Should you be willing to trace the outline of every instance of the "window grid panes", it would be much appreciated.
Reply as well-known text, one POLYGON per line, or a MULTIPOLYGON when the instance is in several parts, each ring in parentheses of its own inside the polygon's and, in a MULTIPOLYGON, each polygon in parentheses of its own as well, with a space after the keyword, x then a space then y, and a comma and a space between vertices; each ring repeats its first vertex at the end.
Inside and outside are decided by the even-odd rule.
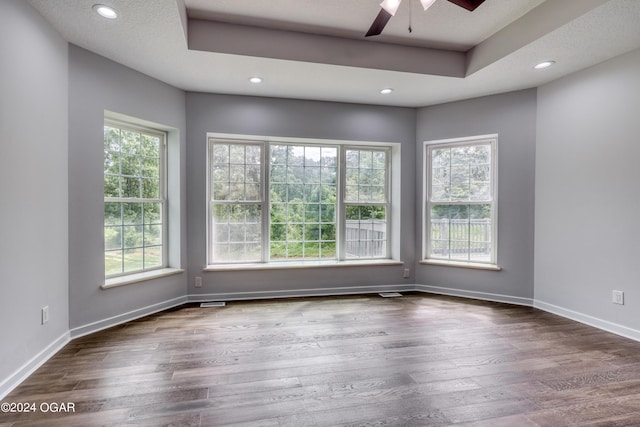
POLYGON ((212 242, 211 255, 219 262, 251 262, 260 261, 262 257, 262 208, 263 204, 262 185, 262 166, 263 149, 262 145, 220 141, 210 144, 210 183, 209 187, 210 209, 210 238, 212 242))
POLYGON ((495 210, 494 183, 495 167, 494 163, 495 140, 484 140, 465 143, 437 144, 427 146, 428 171, 427 230, 427 249, 426 258, 451 261, 484 263, 495 264, 495 210))
POLYGON ((335 206, 337 190, 337 161, 338 151, 337 147, 272 144, 270 148, 270 167, 269 182, 270 214, 269 259, 274 261, 281 260, 315 260, 336 258, 336 215, 335 206))
POLYGON ((345 231, 345 258, 383 258, 388 256, 387 249, 388 222, 387 218, 388 192, 387 186, 388 150, 354 149, 347 149, 345 155, 346 160, 345 207, 346 216, 345 231))
POLYGON ((224 141, 211 138, 209 145, 209 182, 210 204, 209 264, 258 262, 315 261, 355 258, 388 258, 388 219, 389 205, 388 188, 390 153, 386 148, 374 149, 359 149, 338 145, 306 144, 276 142, 266 143, 224 141), (247 150, 265 150, 250 156, 247 150), (254 159, 263 159, 263 165, 254 159))
POLYGON ((113 122, 105 122, 104 131, 104 215, 105 277, 112 277, 159 268, 166 266, 165 258, 165 234, 163 169, 164 153, 164 134, 123 125, 113 122))

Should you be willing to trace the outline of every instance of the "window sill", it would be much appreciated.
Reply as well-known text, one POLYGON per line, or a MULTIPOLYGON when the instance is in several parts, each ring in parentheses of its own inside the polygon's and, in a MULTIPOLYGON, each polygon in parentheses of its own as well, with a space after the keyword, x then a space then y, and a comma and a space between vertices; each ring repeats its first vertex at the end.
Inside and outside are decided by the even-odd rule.
POLYGON ((380 260, 359 260, 337 261, 310 261, 288 262, 254 263, 209 265, 202 269, 207 272, 224 271, 260 270, 312 268, 358 267, 367 266, 393 266, 404 265, 404 262, 390 259, 384 259, 380 260))
POLYGON ((107 289, 150 280, 173 275, 183 273, 184 269, 172 268, 164 268, 162 269, 154 270, 117 277, 106 279, 105 282, 101 287, 103 289, 107 289))
POLYGON ((500 271, 503 269, 501 267, 495 264, 490 264, 467 262, 455 261, 451 261, 431 259, 421 260, 419 264, 430 265, 436 265, 454 267, 475 269, 496 271, 500 271))

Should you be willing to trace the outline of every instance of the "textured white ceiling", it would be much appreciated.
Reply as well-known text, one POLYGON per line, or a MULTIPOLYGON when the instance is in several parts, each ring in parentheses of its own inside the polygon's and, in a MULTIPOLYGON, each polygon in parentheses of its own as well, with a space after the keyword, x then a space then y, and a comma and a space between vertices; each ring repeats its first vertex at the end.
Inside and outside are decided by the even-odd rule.
MULTIPOLYGON (((294 51, 291 59, 273 59, 267 51, 263 57, 189 49, 182 18, 185 12, 183 0, 100 0, 115 7, 121 13, 117 21, 105 21, 92 11, 94 0, 28 0, 68 41, 182 89, 193 91, 308 99, 416 107, 536 86, 640 47, 640 0, 487 0, 473 14, 442 0, 424 13, 416 0, 412 12, 414 32, 407 38, 409 0, 404 0, 403 6, 378 41, 453 49, 459 52, 474 46, 467 54, 478 66, 461 78, 349 65, 331 65, 297 60, 294 51), (545 59, 556 59, 557 65, 544 71, 532 71, 533 64, 545 59), (248 84, 248 76, 259 75, 266 79, 262 85, 248 84), (378 92, 384 87, 394 87, 394 93, 385 96, 378 92)), ((291 30, 360 39, 379 10, 379 0, 184 0, 194 9, 189 11, 191 17, 267 27, 274 26, 274 31, 291 30)), ((419 58, 427 62, 430 57, 427 49, 419 58)), ((333 38, 336 48, 341 47, 341 39, 333 38)), ((382 65, 387 58, 376 58, 382 65)), ((315 47, 311 38, 309 52, 315 47)))

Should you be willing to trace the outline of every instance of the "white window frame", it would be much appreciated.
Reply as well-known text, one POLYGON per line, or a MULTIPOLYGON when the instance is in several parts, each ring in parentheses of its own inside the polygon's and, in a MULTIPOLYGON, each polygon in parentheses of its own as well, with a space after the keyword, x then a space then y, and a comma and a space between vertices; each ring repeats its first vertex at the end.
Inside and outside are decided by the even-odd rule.
POLYGON ((386 234, 387 238, 386 251, 384 257, 370 258, 369 259, 390 259, 391 257, 392 203, 391 190, 392 164, 392 150, 389 146, 384 149, 386 153, 385 166, 386 175, 385 180, 385 202, 359 201, 354 201, 346 200, 346 174, 347 170, 346 153, 348 150, 369 151, 382 151, 380 146, 359 145, 357 146, 351 145, 340 145, 338 170, 339 176, 339 185, 338 219, 344 219, 338 222, 338 236, 344 236, 338 248, 338 260, 355 259, 366 259, 368 258, 347 258, 346 253, 346 230, 347 226, 346 213, 346 206, 381 206, 385 207, 386 213, 386 234))
POLYGON ((495 270, 500 270, 497 259, 498 249, 498 134, 489 134, 469 137, 427 141, 423 142, 423 223, 422 231, 423 251, 421 263, 495 270), (431 241, 430 237, 431 221, 430 217, 432 200, 431 173, 431 154, 433 149, 448 147, 456 147, 489 144, 492 152, 491 159, 491 185, 490 189, 491 195, 490 200, 453 202, 447 203, 433 201, 433 204, 469 205, 480 204, 491 204, 491 252, 489 261, 476 260, 472 261, 456 260, 431 257, 431 241))
MULTIPOLYGON (((169 244, 168 233, 169 227, 167 191, 167 132, 149 127, 121 120, 105 117, 103 125, 125 130, 142 133, 160 138, 159 169, 159 197, 155 199, 123 197, 104 197, 104 203, 114 202, 121 203, 160 203, 161 207, 162 229, 162 262, 156 266, 123 272, 115 274, 107 274, 105 268, 105 279, 106 287, 113 286, 117 286, 129 283, 127 277, 137 277, 132 282, 140 281, 139 276, 143 279, 156 277, 145 275, 145 273, 166 270, 169 265, 169 244)), ((174 274, 182 271, 176 270, 162 274, 174 274)))
MULTIPOLYGON (((264 147, 265 158, 263 180, 265 184, 264 197, 265 203, 263 221, 263 252, 263 256, 261 262, 273 264, 280 263, 292 263, 309 262, 309 260, 292 259, 280 260, 271 260, 270 255, 271 208, 270 189, 271 182, 270 169, 271 165, 269 162, 270 154, 272 145, 297 146, 308 147, 316 146, 325 148, 336 148, 336 197, 339 201, 344 191, 341 187, 341 182, 344 182, 340 174, 339 164, 340 164, 341 147, 332 142, 324 144, 322 143, 305 143, 298 141, 291 141, 287 142, 279 141, 266 141, 264 147)), ((336 258, 339 259, 339 240, 341 233, 340 228, 339 203, 336 201, 336 208, 335 212, 336 216, 336 238, 336 258)), ((317 262, 321 262, 324 260, 311 260, 317 262)), ((304 245, 306 241, 300 242, 304 245)))
MULTIPOLYGON (((394 200, 392 191, 393 185, 399 186, 399 181, 394 183, 392 169, 400 159, 400 143, 323 140, 304 138, 290 138, 262 137, 251 135, 242 135, 207 133, 207 173, 206 184, 207 216, 206 225, 207 229, 206 248, 207 265, 203 269, 207 271, 253 268, 291 268, 339 265, 361 265, 365 264, 386 265, 402 265, 398 259, 399 249, 398 239, 399 225, 394 222, 394 215, 398 213, 399 197, 394 200), (336 259, 276 261, 269 260, 270 205, 269 196, 269 159, 270 145, 286 145, 323 146, 334 146, 338 148, 338 163, 336 215, 336 259), (210 157, 211 143, 223 143, 265 144, 262 151, 263 159, 261 166, 263 206, 262 217, 262 258, 260 262, 246 263, 215 262, 212 252, 211 195, 210 157), (346 204, 352 204, 344 201, 346 168, 345 155, 348 149, 361 150, 383 150, 387 152, 386 161, 386 186, 385 190, 386 202, 386 252, 384 257, 364 258, 347 258, 345 252, 346 204)), ((375 202, 363 203, 369 205, 380 204, 375 202)))
MULTIPOLYGON (((207 176, 206 180, 207 198, 207 252, 206 250, 208 263, 213 263, 212 235, 213 225, 212 223, 213 217, 211 210, 212 205, 232 205, 236 204, 249 205, 261 205, 261 236, 268 232, 268 218, 264 217, 269 214, 267 202, 268 184, 268 175, 265 164, 268 160, 267 148, 263 141, 249 140, 237 140, 226 138, 208 138, 207 145, 207 167, 206 172, 207 176), (212 146, 215 144, 241 144, 247 146, 257 146, 261 148, 260 163, 260 174, 261 178, 259 194, 259 200, 222 200, 214 201, 212 195, 211 162, 213 155, 212 146)), ((267 249, 262 244, 260 258, 264 259, 267 249)))

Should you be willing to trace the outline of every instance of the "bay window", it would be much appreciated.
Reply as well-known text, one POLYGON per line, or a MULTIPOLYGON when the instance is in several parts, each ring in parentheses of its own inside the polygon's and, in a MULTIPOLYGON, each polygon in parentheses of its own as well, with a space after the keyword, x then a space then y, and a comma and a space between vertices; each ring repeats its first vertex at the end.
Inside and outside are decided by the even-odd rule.
POLYGON ((388 146, 339 143, 335 142, 257 141, 209 138, 208 165, 208 264, 299 262, 310 261, 336 261, 390 258, 390 182, 391 150, 388 146))

